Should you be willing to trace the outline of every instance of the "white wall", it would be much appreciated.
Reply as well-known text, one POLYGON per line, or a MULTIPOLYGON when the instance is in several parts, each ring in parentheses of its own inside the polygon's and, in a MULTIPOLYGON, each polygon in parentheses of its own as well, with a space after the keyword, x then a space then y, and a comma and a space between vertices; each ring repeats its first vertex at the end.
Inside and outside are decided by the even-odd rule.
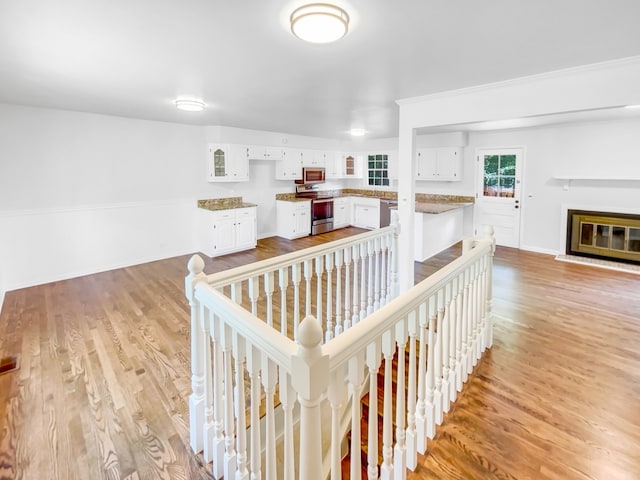
POLYGON ((1 286, 3 291, 142 262, 184 254, 195 250, 195 198, 211 193, 205 178, 201 153, 204 137, 202 128, 190 126, 73 112, 6 105, 0 105, 0 244, 1 286))
POLYGON ((601 122, 565 124, 543 127, 482 133, 471 133, 465 157, 465 169, 471 170, 475 161, 476 148, 520 146, 525 146, 525 168, 523 178, 521 248, 531 250, 552 253, 564 253, 564 237, 566 226, 562 224, 562 210, 564 205, 580 205, 593 210, 635 211, 640 213, 640 136, 640 118, 601 122), (560 173, 574 177, 587 176, 598 176, 604 178, 617 176, 622 180, 573 180, 565 191, 565 181, 554 179, 560 173))
MULTIPOLYGON (((223 184, 206 182, 207 143, 220 141, 237 143, 275 145, 281 144, 294 147, 338 149, 338 142, 325 139, 223 127, 200 127, 92 114, 0 104, 0 307, 5 291, 197 251, 197 199, 242 196, 245 201, 258 204, 258 234, 262 237, 275 233, 275 194, 295 191, 294 182, 275 180, 275 165, 267 161, 250 161, 250 182, 223 184)), ((327 188, 341 188, 341 182, 327 184, 327 188)))

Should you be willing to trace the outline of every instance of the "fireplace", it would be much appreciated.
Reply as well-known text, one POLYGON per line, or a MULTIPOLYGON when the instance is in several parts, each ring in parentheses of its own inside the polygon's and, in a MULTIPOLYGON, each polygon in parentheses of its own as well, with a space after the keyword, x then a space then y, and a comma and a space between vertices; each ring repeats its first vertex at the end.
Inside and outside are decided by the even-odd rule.
POLYGON ((640 264, 640 215, 579 210, 567 210, 567 222, 566 251, 567 255, 573 255, 604 259, 636 264, 640 264))

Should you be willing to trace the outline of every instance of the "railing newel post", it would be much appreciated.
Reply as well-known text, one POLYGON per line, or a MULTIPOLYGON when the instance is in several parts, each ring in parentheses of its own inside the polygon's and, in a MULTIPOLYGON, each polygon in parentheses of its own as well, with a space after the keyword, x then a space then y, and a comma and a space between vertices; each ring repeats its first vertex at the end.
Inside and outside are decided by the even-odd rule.
POLYGON ((297 353, 292 359, 292 384, 298 395, 300 406, 300 427, 299 478, 314 480, 320 480, 322 473, 322 442, 320 402, 323 394, 327 391, 329 383, 329 357, 323 355, 321 343, 323 338, 322 328, 318 320, 311 316, 307 316, 299 325, 297 341, 299 348, 297 353))
POLYGON ((195 290, 198 283, 206 281, 206 276, 204 272, 204 260, 198 255, 193 255, 189 261, 187 267, 189 272, 185 279, 185 294, 190 306, 191 312, 191 375, 192 393, 189 398, 190 446, 195 453, 202 451, 204 444, 205 404, 205 387, 204 356, 205 344, 208 340, 205 335, 203 321, 201 317, 200 304, 195 294, 195 290))

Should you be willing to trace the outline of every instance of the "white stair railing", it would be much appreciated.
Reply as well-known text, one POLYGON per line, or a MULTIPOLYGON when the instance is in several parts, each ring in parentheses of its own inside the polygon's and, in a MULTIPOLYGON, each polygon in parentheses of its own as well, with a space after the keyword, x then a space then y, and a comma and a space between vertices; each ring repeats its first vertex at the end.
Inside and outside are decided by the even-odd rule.
MULTIPOLYGON (((186 283, 192 311, 192 394, 190 398, 191 446, 196 453, 202 451, 216 478, 323 478, 322 461, 327 448, 331 456, 331 479, 340 479, 342 452, 341 418, 345 408, 351 411, 351 479, 361 478, 360 452, 361 388, 365 371, 369 372, 369 392, 377 392, 378 372, 383 363, 382 444, 378 445, 377 401, 369 402, 367 478, 403 479, 417 464, 417 454, 426 452, 427 444, 485 349, 491 345, 491 276, 494 245, 492 237, 466 242, 463 255, 403 295, 389 301, 376 286, 376 277, 383 286, 383 275, 375 272, 386 261, 368 237, 362 247, 340 245, 341 259, 331 254, 331 270, 343 270, 347 279, 359 270, 360 303, 345 294, 345 303, 372 313, 344 327, 351 312, 345 311, 342 332, 337 329, 338 323, 320 322, 308 314, 298 326, 295 342, 243 307, 239 301, 242 277, 251 284, 255 277, 232 276, 229 293, 233 302, 214 283, 218 277, 204 275, 197 256, 190 261, 186 283), (392 363, 395 356, 398 362, 397 388, 394 396, 392 363), (323 402, 327 402, 330 420, 323 419, 323 402), (408 384, 405 391, 405 360, 408 365, 408 384), (331 439, 329 447, 322 446, 323 437, 331 439), (276 393, 282 408, 275 411, 276 393), (382 307, 374 311, 377 297, 382 307), (396 417, 390 414, 395 403, 396 417), (353 255, 347 261, 345 251, 353 255)), ((292 283, 302 283, 302 272, 307 282, 327 266, 327 255, 318 260, 295 260, 290 267, 292 283)), ((338 297, 329 296, 327 303, 340 304, 338 297)), ((309 299, 305 297, 306 312, 310 314, 309 299)), ((356 296, 356 285, 348 294, 356 296)))

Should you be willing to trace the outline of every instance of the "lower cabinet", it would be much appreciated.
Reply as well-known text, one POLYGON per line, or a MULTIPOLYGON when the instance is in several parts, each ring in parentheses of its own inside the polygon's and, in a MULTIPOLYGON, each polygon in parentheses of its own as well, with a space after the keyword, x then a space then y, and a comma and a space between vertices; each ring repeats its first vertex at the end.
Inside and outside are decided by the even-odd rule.
POLYGON ((375 229, 380 227, 380 201, 378 198, 356 197, 352 197, 352 220, 351 224, 357 227, 369 229, 375 229))
POLYGON ((200 208, 201 251, 208 256, 213 257, 248 249, 255 248, 257 244, 257 224, 256 207, 239 208, 213 211, 200 208))
POLYGON ((334 199, 334 203, 333 210, 334 219, 333 223, 335 228, 342 228, 351 225, 351 201, 350 197, 339 197, 334 199))
POLYGON ((311 200, 294 201, 276 200, 277 216, 277 235, 288 239, 292 239, 307 236, 311 233, 311 200))

